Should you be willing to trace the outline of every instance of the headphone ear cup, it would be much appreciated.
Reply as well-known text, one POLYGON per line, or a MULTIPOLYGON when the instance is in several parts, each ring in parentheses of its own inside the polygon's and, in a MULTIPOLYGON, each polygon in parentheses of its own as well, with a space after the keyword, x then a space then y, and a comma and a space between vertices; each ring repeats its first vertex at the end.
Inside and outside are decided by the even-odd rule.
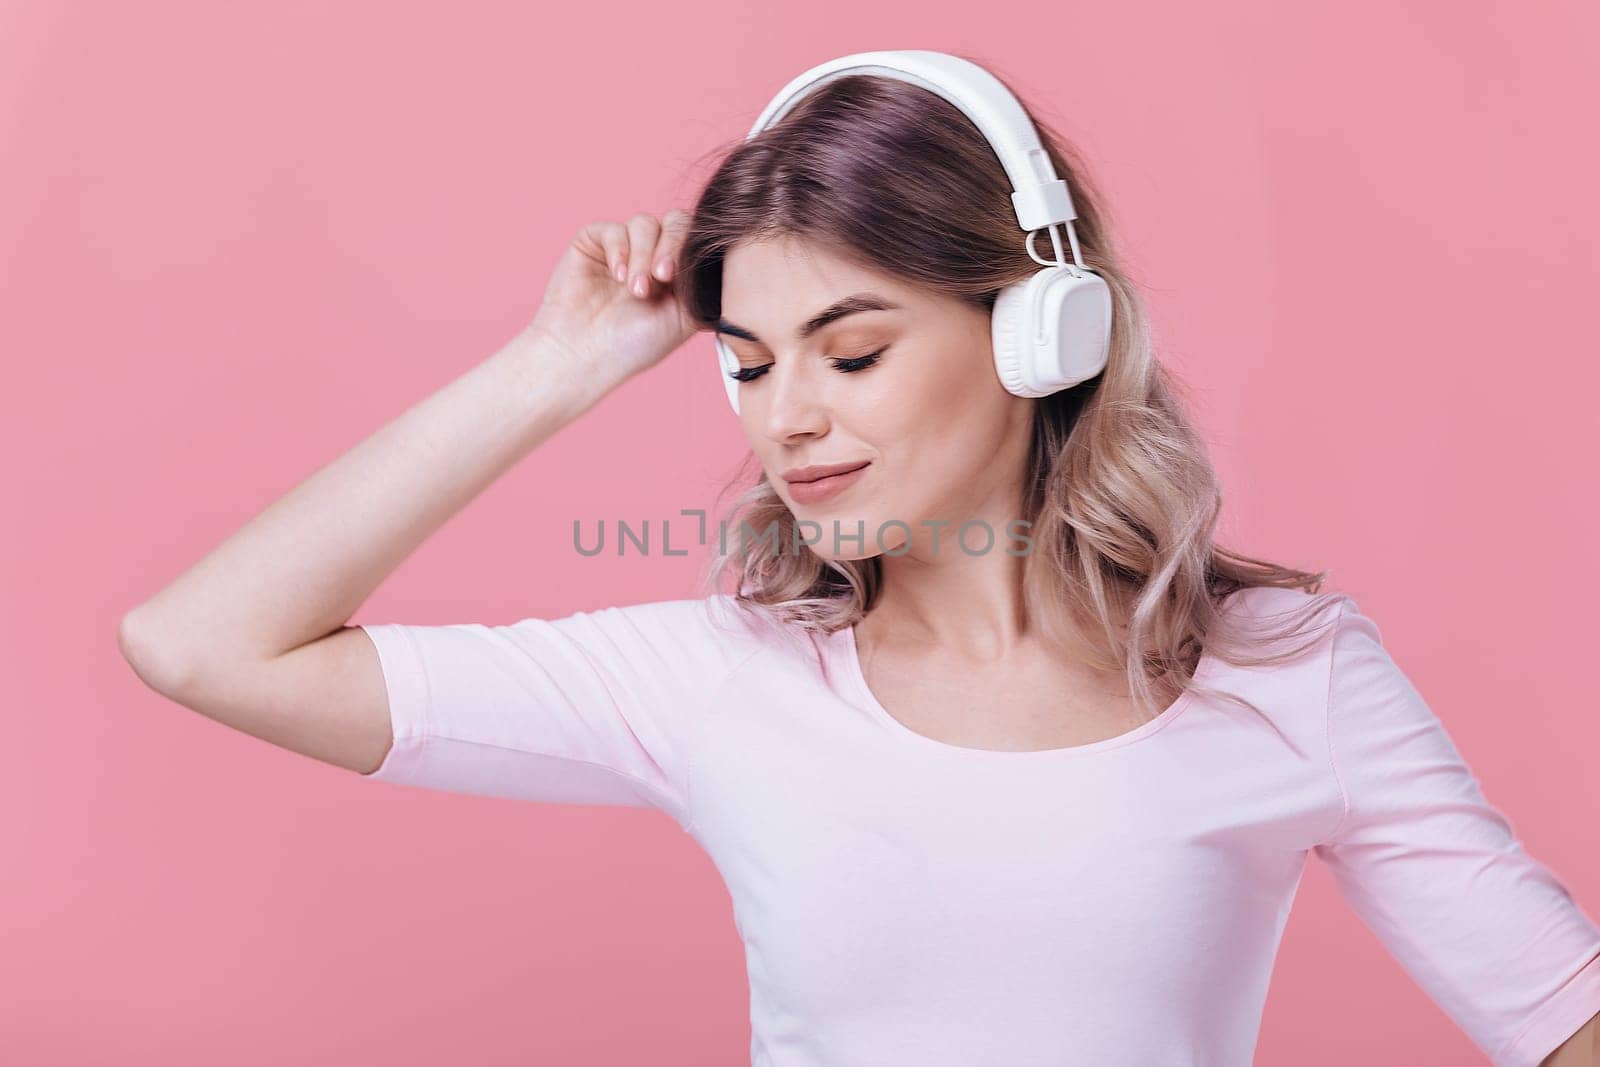
POLYGON ((1076 275, 1064 267, 1046 267, 1023 282, 1006 287, 997 296, 992 314, 991 331, 996 372, 1005 388, 1014 395, 1035 398, 1052 395, 1101 374, 1107 364, 1112 301, 1106 280, 1086 269, 1076 275))
POLYGON ((1029 281, 1006 286, 998 294, 992 311, 991 332, 995 368, 1002 385, 1013 395, 1028 397, 1038 395, 1030 389, 1024 364, 1027 296, 1029 281))
POLYGON ((1033 379, 1036 384, 1052 393, 1072 387, 1103 372, 1108 363, 1113 303, 1109 285, 1102 277, 1085 267, 1077 276, 1062 267, 1041 272, 1039 302, 1030 306, 1042 320, 1026 324, 1037 329, 1052 342, 1042 348, 1052 365, 1039 368, 1033 379))
POLYGON ((717 357, 719 376, 725 389, 730 406, 735 414, 739 414, 738 388, 739 382, 730 376, 738 369, 737 358, 718 336, 714 338, 715 353, 717 357))

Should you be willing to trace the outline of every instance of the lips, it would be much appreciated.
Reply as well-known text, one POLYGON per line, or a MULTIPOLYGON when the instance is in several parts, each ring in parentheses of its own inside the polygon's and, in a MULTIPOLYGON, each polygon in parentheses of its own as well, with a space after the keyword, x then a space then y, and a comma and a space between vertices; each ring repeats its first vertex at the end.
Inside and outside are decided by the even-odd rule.
POLYGON ((858 470, 867 465, 868 460, 858 463, 849 463, 820 466, 811 466, 793 469, 783 475, 785 481, 792 485, 808 483, 858 470))
POLYGON ((802 468, 786 476, 790 495, 797 504, 815 504, 831 498, 847 489, 863 477, 869 462, 854 465, 844 464, 826 468, 802 468))

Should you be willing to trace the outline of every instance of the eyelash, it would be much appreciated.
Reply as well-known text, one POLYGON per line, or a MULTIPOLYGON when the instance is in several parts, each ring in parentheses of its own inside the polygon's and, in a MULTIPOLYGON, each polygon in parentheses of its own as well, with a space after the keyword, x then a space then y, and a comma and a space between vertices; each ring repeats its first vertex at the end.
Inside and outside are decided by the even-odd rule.
MULTIPOLYGON (((837 359, 830 361, 834 367, 844 373, 856 373, 875 364, 888 347, 863 356, 846 359, 837 359)), ((760 377, 768 370, 770 364, 757 367, 740 368, 729 373, 729 377, 742 382, 748 382, 760 377)))

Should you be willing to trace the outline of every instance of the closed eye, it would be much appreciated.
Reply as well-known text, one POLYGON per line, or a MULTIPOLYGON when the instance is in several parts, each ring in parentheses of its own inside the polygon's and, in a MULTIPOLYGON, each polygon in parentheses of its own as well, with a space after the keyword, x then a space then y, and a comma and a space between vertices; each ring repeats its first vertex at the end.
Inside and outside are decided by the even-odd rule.
POLYGON ((887 347, 863 356, 846 359, 839 359, 830 361, 835 368, 846 373, 850 373, 865 369, 876 363, 887 347))
MULTIPOLYGON (((854 373, 874 365, 887 349, 887 347, 863 356, 830 360, 831 366, 844 373, 854 373)), ((735 380, 743 382, 751 381, 763 375, 772 366, 768 364, 757 367, 743 367, 730 372, 729 376, 735 380)))

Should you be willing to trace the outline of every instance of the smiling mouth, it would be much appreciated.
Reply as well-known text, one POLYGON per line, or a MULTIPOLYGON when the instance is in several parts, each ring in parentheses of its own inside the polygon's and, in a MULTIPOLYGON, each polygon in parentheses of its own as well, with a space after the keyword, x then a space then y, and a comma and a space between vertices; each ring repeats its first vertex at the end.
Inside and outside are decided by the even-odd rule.
POLYGON ((810 480, 788 482, 789 492, 796 503, 803 504, 819 503, 847 489, 862 477, 870 465, 870 461, 857 467, 810 480))
POLYGON ((865 462, 856 466, 805 479, 788 479, 789 485, 801 485, 812 484, 832 478, 841 477, 848 474, 852 474, 869 464, 865 462))

